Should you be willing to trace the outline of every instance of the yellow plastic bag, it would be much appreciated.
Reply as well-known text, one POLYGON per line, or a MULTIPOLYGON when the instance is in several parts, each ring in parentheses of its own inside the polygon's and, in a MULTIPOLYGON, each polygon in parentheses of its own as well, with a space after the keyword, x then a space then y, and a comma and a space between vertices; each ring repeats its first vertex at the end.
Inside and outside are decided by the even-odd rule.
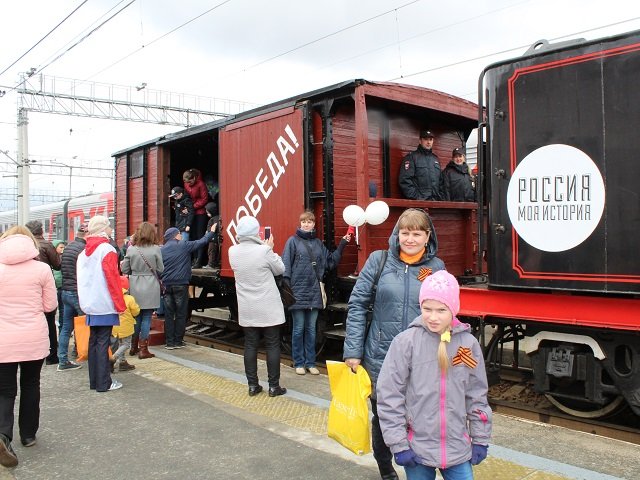
POLYGON ((345 363, 327 361, 327 369, 332 397, 328 417, 328 436, 359 456, 371 452, 371 427, 367 399, 371 393, 371 382, 366 370, 359 365, 355 374, 345 363))

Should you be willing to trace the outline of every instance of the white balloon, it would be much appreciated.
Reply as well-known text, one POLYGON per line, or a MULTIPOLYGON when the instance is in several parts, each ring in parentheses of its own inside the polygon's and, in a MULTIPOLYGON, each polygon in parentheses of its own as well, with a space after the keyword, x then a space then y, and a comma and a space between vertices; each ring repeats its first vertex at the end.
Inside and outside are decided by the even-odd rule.
POLYGON ((374 201, 367 206, 365 213, 366 222, 372 225, 378 225, 384 222, 388 218, 389 214, 389 208, 387 204, 383 201, 374 201))
POLYGON ((343 211, 343 218, 345 222, 349 225, 354 227, 363 225, 366 220, 365 212, 362 208, 357 205, 348 205, 343 211))

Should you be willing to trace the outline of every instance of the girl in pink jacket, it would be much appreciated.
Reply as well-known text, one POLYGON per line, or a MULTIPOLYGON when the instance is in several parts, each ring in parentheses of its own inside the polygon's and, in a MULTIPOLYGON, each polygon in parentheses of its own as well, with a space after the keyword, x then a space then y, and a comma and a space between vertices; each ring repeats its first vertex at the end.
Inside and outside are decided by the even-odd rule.
POLYGON ((17 371, 20 366, 20 388, 19 425, 21 442, 26 448, 36 444, 36 433, 39 427, 40 373, 44 360, 49 354, 49 336, 47 323, 44 312, 54 311, 57 306, 57 294, 51 269, 47 264, 37 261, 39 253, 37 241, 26 227, 16 225, 0 236, 0 333, 0 464, 6 467, 15 467, 19 462, 12 447, 15 399, 17 394, 17 371))

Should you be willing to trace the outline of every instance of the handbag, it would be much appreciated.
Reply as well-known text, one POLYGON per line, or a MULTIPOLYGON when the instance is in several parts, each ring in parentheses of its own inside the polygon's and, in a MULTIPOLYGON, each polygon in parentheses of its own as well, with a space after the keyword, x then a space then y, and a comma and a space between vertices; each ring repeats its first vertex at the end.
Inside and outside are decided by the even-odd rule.
POLYGON ((284 281, 284 277, 281 275, 277 275, 279 276, 274 276, 275 281, 279 291, 282 302, 284 307, 290 307, 296 303, 296 299, 293 291, 290 286, 288 282, 284 281))
POLYGON ((327 305, 327 297, 324 283, 321 279, 322 277, 318 275, 317 268, 317 262, 313 258, 313 254, 311 248, 306 241, 303 241, 303 245, 306 247, 313 269, 316 274, 320 288, 322 301, 323 305, 323 309, 325 309, 327 305))
POLYGON ((135 247, 145 263, 149 268, 156 279, 159 285, 160 289, 160 294, 163 298, 166 294, 166 287, 163 282, 158 273, 150 264, 147 260, 146 258, 138 247, 135 247))
POLYGON ((358 455, 364 455, 371 451, 371 428, 367 399, 371 393, 371 383, 370 378, 365 369, 359 365, 355 374, 344 362, 327 361, 326 363, 332 397, 328 413, 327 432, 328 436, 335 440, 348 449, 358 455))

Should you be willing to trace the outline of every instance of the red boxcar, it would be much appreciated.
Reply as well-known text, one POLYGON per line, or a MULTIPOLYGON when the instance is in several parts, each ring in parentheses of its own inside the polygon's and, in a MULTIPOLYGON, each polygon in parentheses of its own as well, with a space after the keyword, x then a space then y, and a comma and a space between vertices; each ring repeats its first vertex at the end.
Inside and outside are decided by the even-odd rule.
POLYGON ((172 224, 172 212, 168 195, 172 186, 182 185, 182 172, 189 168, 197 168, 220 184, 219 203, 223 225, 221 277, 232 277, 226 253, 235 240, 235 225, 240 217, 247 214, 256 216, 262 225, 271 226, 277 251, 281 251, 287 238, 294 233, 300 213, 307 207, 316 213, 318 235, 331 249, 346 232, 347 226, 341 218, 345 206, 356 204, 364 208, 370 203, 370 183, 374 184, 378 193, 377 200, 386 200, 391 210, 389 220, 378 226, 365 226, 360 229, 359 246, 348 246, 338 269, 338 276, 346 277, 361 267, 371 251, 387 247, 388 236, 400 213, 408 207, 422 207, 432 215, 441 247, 439 254, 453 273, 477 272, 476 246, 475 203, 413 201, 402 198, 397 179, 402 157, 416 148, 420 129, 429 128, 436 134, 435 150, 443 166, 450 160, 452 148, 463 145, 476 125, 476 104, 430 89, 402 85, 354 80, 301 95, 220 121, 182 131, 116 153, 116 234, 119 242, 143 220, 157 224, 160 232, 172 224))

